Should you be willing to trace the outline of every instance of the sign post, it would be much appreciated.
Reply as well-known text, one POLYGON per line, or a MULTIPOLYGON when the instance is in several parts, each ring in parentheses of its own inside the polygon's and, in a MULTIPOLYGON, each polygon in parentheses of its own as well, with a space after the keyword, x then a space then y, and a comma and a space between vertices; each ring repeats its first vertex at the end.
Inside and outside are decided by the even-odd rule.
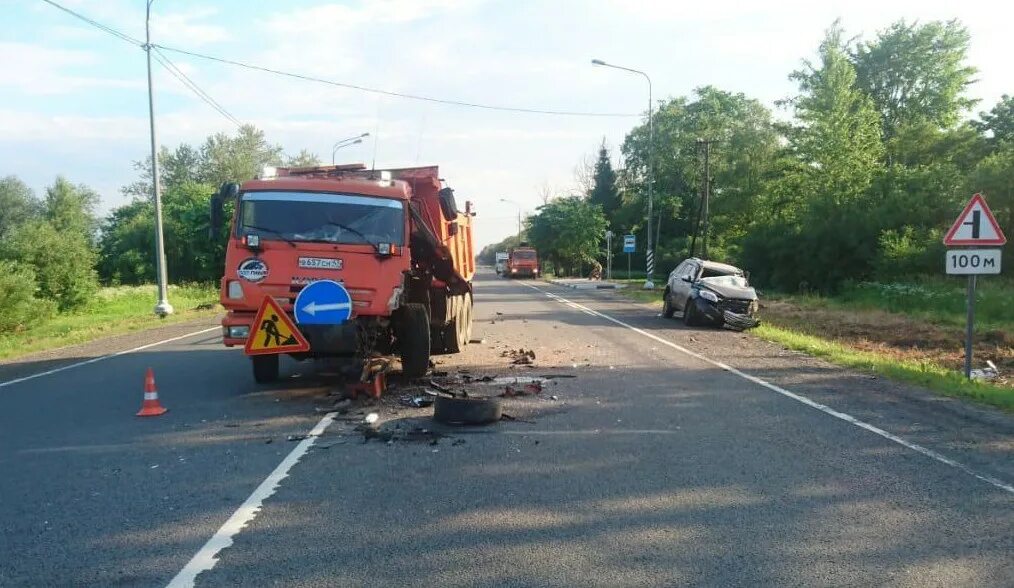
POLYGON ((623 236, 623 252, 627 254, 628 260, 628 269, 627 278, 631 280, 631 254, 636 250, 636 236, 633 234, 628 234, 623 236))
POLYGON ((978 275, 991 274, 999 274, 1001 270, 1001 246, 1006 243, 1006 239, 995 218, 981 194, 975 194, 946 234, 943 243, 950 248, 961 247, 957 249, 948 249, 945 261, 946 273, 950 275, 967 275, 966 326, 964 372, 966 378, 971 378, 975 308, 975 294, 978 275), (983 249, 972 249, 964 247, 982 247, 991 246, 998 248, 983 249))
POLYGON ((611 281, 612 275, 611 271, 612 265, 611 261, 612 259, 612 245, 611 245, 613 234, 612 230, 607 230, 605 234, 607 242, 607 258, 606 279, 611 281))

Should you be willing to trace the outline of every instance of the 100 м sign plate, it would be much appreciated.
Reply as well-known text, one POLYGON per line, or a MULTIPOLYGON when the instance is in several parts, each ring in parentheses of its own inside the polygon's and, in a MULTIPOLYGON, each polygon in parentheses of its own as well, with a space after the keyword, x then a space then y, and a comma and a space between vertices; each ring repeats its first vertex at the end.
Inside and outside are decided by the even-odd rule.
POLYGON ((1001 274, 1001 249, 953 249, 946 252, 946 273, 960 275, 995 274, 1001 274))

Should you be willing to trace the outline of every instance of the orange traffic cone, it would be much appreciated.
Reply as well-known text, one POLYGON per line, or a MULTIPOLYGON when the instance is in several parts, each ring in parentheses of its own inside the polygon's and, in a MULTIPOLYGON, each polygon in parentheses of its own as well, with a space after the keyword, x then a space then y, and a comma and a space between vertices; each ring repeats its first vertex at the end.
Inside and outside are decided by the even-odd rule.
POLYGON ((141 409, 136 415, 145 417, 150 416, 158 416, 163 414, 169 410, 160 405, 158 398, 158 393, 155 385, 154 376, 152 369, 148 368, 145 376, 144 391, 144 398, 141 409))

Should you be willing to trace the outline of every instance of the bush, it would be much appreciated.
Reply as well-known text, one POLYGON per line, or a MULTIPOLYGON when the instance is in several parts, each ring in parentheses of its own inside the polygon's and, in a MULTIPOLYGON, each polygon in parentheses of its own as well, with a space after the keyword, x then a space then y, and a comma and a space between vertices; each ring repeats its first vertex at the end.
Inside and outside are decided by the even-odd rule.
POLYGON ((10 260, 31 268, 34 274, 33 291, 36 286, 41 297, 55 302, 61 311, 76 309, 86 304, 99 287, 95 270, 96 254, 91 248, 85 235, 72 232, 61 232, 46 221, 34 221, 21 226, 5 241, 0 249, 0 258, 10 260))
POLYGON ((55 308, 54 303, 36 298, 35 293, 37 288, 35 275, 31 268, 15 262, 5 261, 0 261, 0 333, 22 330, 52 315, 55 308))

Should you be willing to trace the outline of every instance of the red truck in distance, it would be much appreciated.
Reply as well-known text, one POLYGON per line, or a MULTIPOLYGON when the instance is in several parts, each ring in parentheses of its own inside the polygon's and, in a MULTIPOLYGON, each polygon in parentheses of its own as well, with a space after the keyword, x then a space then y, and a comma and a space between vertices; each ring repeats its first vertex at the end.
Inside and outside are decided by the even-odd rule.
POLYGON ((538 277, 540 271, 536 249, 523 244, 521 246, 511 249, 509 252, 506 275, 512 278, 521 277, 538 277))
MULTIPOLYGON (((366 357, 399 353, 405 375, 416 377, 426 374, 431 353, 456 353, 470 340, 472 315, 472 280, 475 270, 472 229, 472 203, 466 202, 463 212, 457 207, 452 189, 443 185, 436 166, 385 170, 367 170, 363 164, 266 169, 262 177, 241 184, 224 184, 212 198, 211 223, 213 231, 222 227, 224 201, 235 202, 219 299, 228 312, 222 322, 224 345, 243 346, 259 327, 252 324, 266 296, 272 296, 310 344, 310 351, 293 355, 299 359, 338 356, 366 357), (311 283, 326 280, 336 282, 347 291, 351 316, 337 324, 299 324, 293 305, 302 289, 311 283)), ((279 376, 279 354, 250 354, 255 381, 270 382, 279 376)))

